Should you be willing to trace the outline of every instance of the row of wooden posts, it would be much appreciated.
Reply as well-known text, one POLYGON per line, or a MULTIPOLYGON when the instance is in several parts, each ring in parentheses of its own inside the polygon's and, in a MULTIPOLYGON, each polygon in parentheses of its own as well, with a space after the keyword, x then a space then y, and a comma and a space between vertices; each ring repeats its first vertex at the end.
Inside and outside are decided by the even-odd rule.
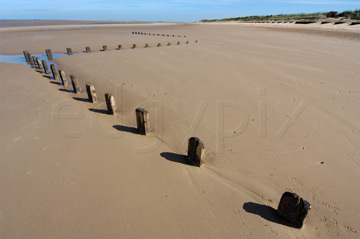
MULTIPOLYGON (((300 229, 303 225, 311 207, 310 203, 305 200, 294 193, 290 192, 285 192, 282 196, 279 203, 277 211, 277 216, 284 219, 292 226, 300 229)), ((188 141, 188 148, 186 160, 188 164, 200 167, 204 163, 205 155, 205 147, 202 141, 197 137, 191 137, 188 141)), ((135 110, 136 116, 137 130, 139 134, 147 136, 151 132, 150 123, 150 118, 149 113, 146 109, 138 108, 135 110)), ((28 51, 23 51, 27 63, 40 72, 46 74, 50 74, 48 67, 47 62, 31 55, 28 51)), ((60 80, 66 90, 69 87, 65 72, 62 70, 58 70, 54 63, 50 65, 53 80, 60 80)), ((111 92, 105 93, 105 97, 108 113, 114 115, 117 113, 115 99, 111 92)), ((86 91, 88 96, 89 102, 94 103, 98 102, 96 91, 94 85, 88 82, 86 85, 86 91)), ((74 76, 70 75, 71 82, 74 93, 80 93, 81 90, 78 79, 74 76)), ((46 53, 49 59, 51 52, 47 48, 46 53)))
MULTIPOLYGON (((53 59, 53 58, 52 54, 51 49, 46 49, 46 54, 49 61, 52 61, 53 59)), ((70 48, 66 48, 67 54, 70 55, 68 56, 73 55, 72 49, 70 48)), ((85 51, 86 53, 90 53, 92 52, 90 47, 88 46, 85 47, 85 51)), ((108 51, 108 49, 107 45, 103 45, 102 51, 108 51)), ((120 43, 117 48, 114 49, 116 50, 120 50, 122 49, 122 45, 120 43)), ((133 44, 131 48, 132 49, 133 49, 137 48, 137 44, 133 44)), ((149 48, 150 46, 150 45, 146 43, 144 46, 144 48, 149 48)), ((161 45, 163 44, 159 43, 155 46, 158 47, 163 46, 161 45)), ((176 45, 180 45, 181 43, 182 42, 178 41, 177 40, 176 45)), ((168 46, 169 46, 173 43, 169 42, 165 45, 168 46)), ((187 41, 186 40, 185 44, 189 44, 191 42, 187 41)), ((194 43, 198 43, 198 40, 195 40, 194 43)))
MULTIPOLYGON (((187 159, 188 163, 200 167, 204 163, 205 153, 205 148, 203 143, 200 139, 196 137, 191 137, 188 142, 188 150, 187 159)), ((136 115, 137 129, 138 133, 143 135, 147 135, 151 132, 150 123, 150 119, 149 112, 146 110, 138 107, 135 111, 136 115)), ((38 57, 32 56, 28 51, 23 51, 27 63, 37 70, 38 72, 43 73, 47 75, 50 73, 46 59, 41 61, 38 57)), ((50 64, 50 67, 52 78, 61 82, 65 89, 69 89, 69 85, 67 80, 66 73, 62 70, 58 70, 55 64, 50 64)), ((115 99, 111 92, 107 92, 105 95, 105 100, 107 107, 108 113, 112 115, 116 115, 117 111, 115 99)), ((88 96, 89 102, 93 103, 97 103, 98 99, 94 85, 89 82, 85 84, 86 86, 86 91, 88 96)), ((70 75, 71 85, 72 83, 73 92, 76 94, 81 92, 79 81, 74 75, 70 75)), ((50 52, 47 48, 46 53, 49 59, 50 52)))
POLYGON ((132 32, 132 34, 143 35, 155 36, 159 36, 174 37, 182 37, 186 38, 188 36, 184 35, 184 36, 172 34, 160 34, 156 33, 158 34, 152 33, 136 32, 132 32))

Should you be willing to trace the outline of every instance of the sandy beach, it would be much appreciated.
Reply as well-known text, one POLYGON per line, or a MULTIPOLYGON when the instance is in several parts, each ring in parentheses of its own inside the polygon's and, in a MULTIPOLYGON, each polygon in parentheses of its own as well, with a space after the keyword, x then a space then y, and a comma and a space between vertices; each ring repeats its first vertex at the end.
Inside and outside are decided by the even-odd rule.
POLYGON ((33 54, 44 54, 46 49, 51 49, 53 53, 66 53, 66 48, 71 47, 74 53, 82 53, 88 45, 94 52, 56 58, 54 63, 69 76, 76 75, 83 91, 77 94, 63 87, 60 82, 21 64, 0 63, 1 100, 0 113, 0 238, 7 238, 267 238, 358 238, 360 231, 359 183, 360 179, 360 72, 360 26, 303 26, 271 24, 138 23, 133 24, 56 25, 34 26, 11 26, 0 28, 0 55, 20 55, 25 50, 33 54), (285 191, 295 192, 312 204, 303 229, 292 228, 275 215, 280 198, 285 191), (193 136, 199 137, 205 145, 205 164, 200 168, 186 164, 187 140, 193 136), (135 110, 138 106, 147 109, 150 115, 151 134, 147 137, 136 133, 135 110), (104 95, 108 91, 115 96, 117 116, 107 114, 104 95), (95 87, 98 98, 97 104, 88 102, 84 86, 90 81, 95 87), (108 45, 108 51, 101 51, 103 45, 108 45), (144 31, 147 35, 131 34, 144 31), (115 50, 120 43, 123 49, 115 50))

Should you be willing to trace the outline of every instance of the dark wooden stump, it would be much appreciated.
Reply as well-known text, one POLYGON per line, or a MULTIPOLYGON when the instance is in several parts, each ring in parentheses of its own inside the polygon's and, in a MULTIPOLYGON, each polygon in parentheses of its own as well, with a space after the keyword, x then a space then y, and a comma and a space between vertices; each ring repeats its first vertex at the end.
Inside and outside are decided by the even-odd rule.
POLYGON ((38 66, 38 70, 42 73, 43 72, 43 68, 42 63, 40 59, 41 58, 36 58, 36 61, 38 66))
POLYGON ((42 63, 44 71, 45 74, 49 74, 50 73, 49 70, 46 60, 42 60, 42 63))
POLYGON ((50 64, 50 67, 52 74, 54 80, 59 80, 59 74, 57 69, 55 65, 54 64, 50 64))
POLYGON ((112 96, 110 92, 109 92, 105 94, 105 98, 108 111, 109 114, 115 115, 116 113, 116 105, 114 96, 112 96))
POLYGON ((73 90, 75 94, 80 93, 81 91, 78 79, 74 76, 72 75, 70 75, 71 82, 73 87, 73 90))
POLYGON ((132 49, 135 49, 136 48, 136 44, 133 44, 132 49))
POLYGON ((32 56, 32 58, 33 64, 35 69, 38 69, 37 57, 36 56, 32 56))
POLYGON ((51 49, 47 49, 45 50, 48 60, 51 61, 53 60, 53 58, 52 54, 51 49))
POLYGON ((85 48, 86 52, 87 53, 91 53, 91 50, 89 46, 88 46, 85 48))
POLYGON ((60 79, 64 87, 66 88, 68 87, 68 83, 65 72, 63 70, 59 70, 60 79))
POLYGON ((33 68, 35 68, 35 64, 33 58, 29 52, 28 56, 30 61, 30 66, 33 68))
POLYGON ((180 45, 180 43, 181 42, 177 41, 177 45, 180 45))
POLYGON ((72 49, 70 48, 66 48, 67 52, 68 55, 72 55, 73 53, 72 54, 72 49))
POLYGON ((137 108, 136 111, 136 112, 137 130, 139 134, 146 135, 150 133, 150 126, 149 115, 148 111, 145 110, 141 108, 137 108))
POLYGON ((147 44, 145 44, 144 48, 148 48, 150 46, 147 44))
POLYGON ((161 43, 159 43, 158 42, 157 47, 160 47, 161 45, 161 43))
POLYGON ((295 227, 300 228, 302 227, 308 213, 308 212, 311 208, 311 207, 310 203, 305 200, 304 200, 295 193, 287 192, 286 192, 282 195, 277 211, 277 215, 282 218, 289 222, 289 223, 295 227))
POLYGON ((107 45, 103 45, 103 51, 107 51, 108 50, 107 45))
POLYGON ((29 53, 30 52, 24 51, 23 52, 24 56, 27 63, 28 64, 30 64, 29 53))
POLYGON ((196 137, 191 137, 188 142, 188 147, 187 162, 192 165, 200 167, 200 166, 204 164, 205 149, 204 145, 200 139, 196 137))
POLYGON ((121 50, 122 46, 123 45, 119 44, 117 50, 121 50))
POLYGON ((172 44, 169 42, 168 41, 167 46, 170 46, 172 44))
POLYGON ((96 92, 94 85, 88 82, 87 84, 86 82, 86 87, 87 95, 88 93, 89 102, 94 103, 98 102, 97 101, 97 97, 96 92))

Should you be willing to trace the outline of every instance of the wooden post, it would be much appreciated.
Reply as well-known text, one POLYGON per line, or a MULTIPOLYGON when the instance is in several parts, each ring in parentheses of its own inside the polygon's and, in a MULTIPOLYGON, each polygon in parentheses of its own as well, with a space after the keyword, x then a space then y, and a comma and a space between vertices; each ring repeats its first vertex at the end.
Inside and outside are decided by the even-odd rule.
POLYGON ((186 44, 189 44, 189 41, 186 41, 186 44))
POLYGON ((68 88, 68 83, 65 72, 63 70, 59 70, 60 79, 62 83, 65 88, 68 88))
POLYGON ((71 81, 73 88, 73 90, 75 94, 80 93, 81 89, 80 88, 78 79, 74 76, 72 75, 70 75, 71 81))
POLYGON ((23 51, 24 56, 27 63, 28 64, 30 64, 29 53, 27 51, 23 51))
POLYGON ((88 95, 89 101, 89 102, 94 103, 98 102, 97 101, 97 97, 95 87, 90 83, 86 83, 86 90, 88 95))
POLYGON ((37 60, 36 56, 32 56, 32 60, 34 64, 34 68, 37 69, 38 69, 38 64, 36 58, 37 60))
POLYGON ((68 55, 72 55, 73 53, 72 54, 72 49, 70 48, 66 48, 67 52, 68 55))
POLYGON ((177 41, 177 45, 180 45, 180 41, 177 41))
POLYGON ((43 70, 42 63, 40 59, 38 58, 36 58, 36 60, 38 67, 38 69, 42 74, 43 70))
POLYGON ((160 47, 161 45, 161 43, 159 43, 158 42, 157 47, 160 47))
POLYGON ((289 222, 291 225, 297 228, 301 228, 303 225, 309 210, 311 209, 311 207, 310 203, 305 200, 297 195, 296 193, 286 192, 281 197, 277 211, 277 215, 282 218, 289 222))
POLYGON ((45 74, 49 74, 50 73, 49 70, 46 60, 42 60, 42 63, 44 71, 45 74))
POLYGON ((200 139, 196 137, 191 137, 188 142, 188 149, 187 160, 189 164, 200 167, 204 162, 205 153, 205 149, 204 145, 200 139))
POLYGON ((123 45, 119 44, 117 50, 121 50, 122 46, 123 45))
POLYGON ((35 68, 35 64, 33 60, 33 58, 30 53, 28 53, 29 61, 30 59, 30 64, 32 68, 35 68))
POLYGON ((45 52, 46 50, 46 54, 49 61, 52 61, 53 59, 53 58, 52 54, 51 49, 46 49, 45 52))
POLYGON ((90 53, 91 51, 90 47, 88 46, 84 49, 86 49, 86 53, 90 53))
POLYGON ((50 64, 50 67, 53 77, 54 80, 59 80, 59 74, 57 69, 55 65, 54 64, 50 64))
POLYGON ((137 108, 136 111, 136 112, 137 130, 139 134, 146 135, 150 133, 150 126, 149 115, 148 111, 145 110, 141 108, 137 108))
POLYGON ((136 44, 133 44, 132 49, 135 49, 136 48, 136 44))
POLYGON ((147 44, 146 43, 144 47, 147 48, 150 46, 147 44))
POLYGON ((107 51, 108 50, 107 45, 103 45, 103 51, 107 51))
POLYGON ((171 44, 172 43, 168 42, 167 46, 170 46, 171 44))
POLYGON ((112 96, 110 92, 109 92, 105 94, 105 98, 108 111, 109 114, 115 115, 116 113, 116 105, 115 101, 114 96, 112 96))
POLYGON ((198 40, 195 40, 195 43, 198 43, 198 40))

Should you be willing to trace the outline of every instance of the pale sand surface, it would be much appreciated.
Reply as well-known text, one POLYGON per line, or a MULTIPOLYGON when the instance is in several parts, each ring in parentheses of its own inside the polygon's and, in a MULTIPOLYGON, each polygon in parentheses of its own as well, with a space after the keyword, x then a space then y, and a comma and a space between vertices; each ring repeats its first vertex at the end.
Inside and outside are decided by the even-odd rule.
POLYGON ((360 110, 359 55, 360 41, 346 37, 287 31, 274 31, 270 29, 232 24, 179 24, 168 26, 127 26, 93 29, 8 33, 0 35, 1 54, 21 54, 23 50, 42 54, 47 47, 56 52, 64 52, 67 46, 81 52, 87 45, 99 49, 106 43, 112 50, 119 44, 129 47, 134 43, 141 45, 150 44, 150 48, 128 49, 70 56, 54 60, 66 73, 77 76, 83 89, 86 82, 94 83, 100 102, 95 105, 85 101, 85 93, 76 95, 62 90, 62 87, 25 66, 0 63, 1 96, 0 153, 0 232, 1 238, 359 238, 360 210, 358 205, 360 174, 360 110), (304 227, 300 230, 286 226, 273 215, 283 191, 294 191, 311 203, 312 207, 304 227), (185 165, 181 155, 186 153, 186 139, 191 136, 199 136, 205 144, 207 156, 205 165, 200 168, 185 165), (153 132, 150 136, 140 136, 133 131, 136 125, 133 113, 136 107, 148 104, 153 132), (224 153, 217 147, 221 103, 239 108, 224 107, 224 129, 233 131, 233 137, 224 138, 224 153), (107 90, 115 94, 119 111, 118 118, 104 114, 104 94, 107 90), (186 38, 131 35, 131 31, 186 35, 186 38), (265 117, 259 117, 260 105, 266 105, 266 135, 259 136, 259 125, 265 117), (77 119, 56 119, 55 112, 77 114, 77 119), (172 46, 154 47, 155 43, 172 41, 172 46), (65 135, 75 131, 82 133, 72 138, 65 135), (150 104, 163 105, 157 111, 150 104), (241 121, 243 128, 234 130, 241 121), (182 45, 173 46, 179 39, 182 45), (57 121, 63 129, 59 131, 57 121), (99 108, 94 112, 88 109, 99 108))

